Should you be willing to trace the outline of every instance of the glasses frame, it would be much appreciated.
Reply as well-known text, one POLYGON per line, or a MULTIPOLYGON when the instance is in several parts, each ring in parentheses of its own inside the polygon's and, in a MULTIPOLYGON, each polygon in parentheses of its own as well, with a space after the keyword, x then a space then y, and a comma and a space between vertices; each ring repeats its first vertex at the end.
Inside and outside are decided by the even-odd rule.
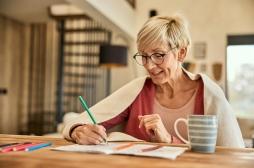
POLYGON ((164 61, 165 60, 165 56, 171 51, 176 48, 173 48, 169 50, 165 53, 160 53, 156 52, 151 54, 152 55, 146 55, 138 53, 136 53, 133 57, 134 60, 135 58, 136 63, 142 66, 146 65, 148 62, 148 58, 150 58, 153 63, 157 65, 161 65, 164 61), (161 63, 156 63, 153 58, 154 54, 155 56, 156 54, 160 55, 162 58, 162 59, 161 63), (139 56, 143 58, 144 56, 146 60, 145 64, 141 64, 137 61, 136 57, 137 57, 139 56))

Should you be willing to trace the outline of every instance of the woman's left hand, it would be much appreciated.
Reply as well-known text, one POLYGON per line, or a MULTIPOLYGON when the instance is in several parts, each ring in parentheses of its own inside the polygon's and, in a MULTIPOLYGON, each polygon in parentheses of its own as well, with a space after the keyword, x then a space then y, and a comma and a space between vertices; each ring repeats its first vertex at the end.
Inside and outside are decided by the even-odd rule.
POLYGON ((148 115, 140 116, 138 117, 140 121, 139 127, 140 129, 143 125, 147 133, 152 139, 153 140, 157 142, 171 143, 171 136, 168 132, 164 126, 160 117, 158 114, 150 114, 152 115, 148 115))

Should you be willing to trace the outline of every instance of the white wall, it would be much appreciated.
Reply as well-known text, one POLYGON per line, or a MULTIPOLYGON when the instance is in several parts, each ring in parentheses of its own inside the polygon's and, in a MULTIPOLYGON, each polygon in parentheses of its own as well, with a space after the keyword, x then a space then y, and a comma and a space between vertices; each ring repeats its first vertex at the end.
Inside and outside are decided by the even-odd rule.
POLYGON ((187 59, 199 63, 205 63, 208 65, 207 74, 211 77, 213 77, 212 73, 211 64, 215 62, 221 62, 223 65, 223 71, 222 80, 218 82, 224 89, 225 79, 225 63, 227 39, 227 35, 240 34, 254 34, 254 0, 137 0, 137 9, 136 13, 137 19, 137 28, 139 29, 142 25, 148 18, 148 14, 150 9, 156 9, 160 15, 171 15, 176 12, 180 12, 186 16, 189 21, 191 34, 193 43, 198 42, 207 42, 207 54, 205 60, 194 60, 191 52, 187 59))
POLYGON ((118 26, 127 33, 130 37, 135 38, 136 35, 135 32, 136 25, 135 20, 135 12, 131 6, 124 0, 87 0, 88 4, 89 3, 102 13, 104 15, 108 18, 115 24, 118 26))
MULTIPOLYGON (((109 27, 114 32, 112 43, 117 44, 129 44, 129 66, 124 68, 116 69, 112 69, 112 82, 111 90, 113 91, 137 76, 143 75, 144 71, 142 67, 137 66, 133 61, 132 56, 136 51, 136 44, 135 46, 136 35, 139 29, 148 18, 149 9, 156 9, 160 15, 170 15, 180 10, 187 18, 189 21, 193 43, 203 41, 207 43, 207 55, 205 60, 194 60, 191 52, 187 60, 198 62, 199 63, 206 63, 208 66, 207 73, 211 78, 212 76, 211 64, 215 62, 222 62, 225 66, 226 44, 226 37, 230 34, 243 34, 254 33, 254 0, 137 0, 136 10, 131 9, 125 0, 56 0, 44 2, 32 0, 25 0, 20 3, 19 0, 2 0, 0 4, 1 12, 8 13, 15 18, 19 20, 33 21, 36 18, 41 21, 45 19, 38 19, 47 15, 46 10, 47 5, 66 2, 76 5, 96 20, 109 27), (41 11, 43 6, 44 13, 41 16, 37 11, 41 11), (120 34, 124 39, 114 38, 120 34), (43 4, 39 6, 39 2, 43 4)), ((223 71, 222 79, 219 83, 224 87, 225 79, 225 72, 223 71)))
MULTIPOLYGON (((189 21, 191 34, 193 43, 198 42, 205 42, 207 45, 206 59, 195 60, 191 51, 186 60, 198 63, 194 71, 198 73, 200 64, 206 64, 207 66, 206 74, 213 78, 212 71, 212 64, 218 62, 223 63, 223 68, 221 80, 217 82, 224 90, 225 86, 225 67, 227 35, 240 34, 254 34, 254 0, 137 0, 136 9, 135 11, 131 10, 127 3, 122 0, 86 0, 86 6, 83 0, 66 0, 82 8, 81 3, 86 11, 99 21, 109 26, 115 34, 121 34, 127 38, 130 46, 129 55, 129 66, 125 68, 112 69, 112 75, 111 90, 114 91, 132 79, 145 74, 143 68, 136 65, 131 56, 136 53, 136 35, 138 31, 149 16, 149 10, 156 9, 160 15, 171 15, 177 12, 179 12, 185 15, 189 21)), ((113 38, 112 42, 118 44, 119 40, 113 38)), ((126 44, 126 41, 122 44, 126 44)))
POLYGON ((115 31, 122 32, 124 36, 132 40, 135 38, 136 23, 135 22, 135 12, 128 3, 124 0, 65 0, 71 4, 76 6, 81 9, 92 18, 105 26, 110 28, 110 29, 115 31))

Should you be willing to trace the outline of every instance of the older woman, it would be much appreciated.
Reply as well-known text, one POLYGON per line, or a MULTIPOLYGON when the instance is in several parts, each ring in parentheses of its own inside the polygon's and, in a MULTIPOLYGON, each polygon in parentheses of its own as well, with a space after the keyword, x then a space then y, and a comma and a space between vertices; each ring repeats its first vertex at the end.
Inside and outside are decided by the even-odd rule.
MULTIPOLYGON (((187 26, 184 19, 178 16, 168 17, 157 16, 148 20, 143 26, 138 34, 137 41, 138 53, 134 55, 134 59, 147 70, 149 75, 132 81, 114 93, 91 108, 91 110, 95 115, 100 124, 96 125, 90 124, 89 120, 84 112, 74 120, 66 125, 63 134, 66 139, 73 140, 80 144, 100 144, 106 137, 106 130, 120 124, 125 123, 123 132, 143 140, 156 142, 175 143, 182 143, 177 137, 173 128, 175 120, 179 118, 187 118, 187 116, 192 114, 207 115, 217 115, 218 119, 218 130, 217 145, 236 147, 244 147, 241 133, 238 124, 229 104, 226 99, 221 89, 204 74, 192 74, 183 69, 181 65, 189 50, 191 42, 187 26)), ((179 132, 186 138, 187 134, 186 128, 182 125, 179 132)))

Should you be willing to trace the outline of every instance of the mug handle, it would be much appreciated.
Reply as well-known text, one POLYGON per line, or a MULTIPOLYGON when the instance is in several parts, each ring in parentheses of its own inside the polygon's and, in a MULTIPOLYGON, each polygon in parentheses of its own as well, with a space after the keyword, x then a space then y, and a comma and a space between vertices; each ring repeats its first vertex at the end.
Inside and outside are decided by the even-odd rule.
POLYGON ((178 131, 177 126, 180 121, 183 121, 188 127, 188 123, 187 120, 183 118, 180 118, 176 120, 174 124, 174 129, 177 135, 181 140, 187 144, 191 143, 190 142, 182 137, 178 131))

